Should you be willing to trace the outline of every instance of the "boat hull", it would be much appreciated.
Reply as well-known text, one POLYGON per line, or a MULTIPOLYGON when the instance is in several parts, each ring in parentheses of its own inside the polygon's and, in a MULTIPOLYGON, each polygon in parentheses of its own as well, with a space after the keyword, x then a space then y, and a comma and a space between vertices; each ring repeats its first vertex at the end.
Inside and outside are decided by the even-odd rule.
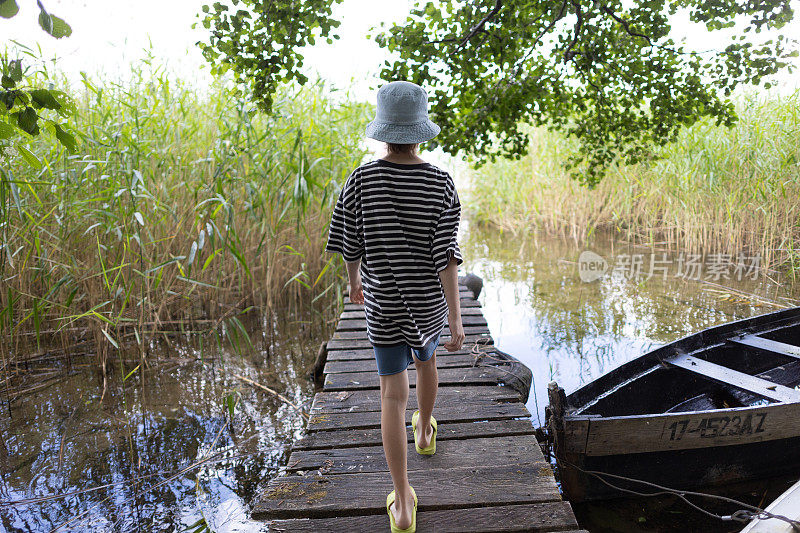
POLYGON ((612 487, 588 472, 600 472, 607 475, 600 477, 615 486, 644 493, 654 492, 655 488, 610 476, 641 480, 675 489, 696 489, 704 487, 715 487, 772 477, 796 474, 800 478, 800 404, 770 404, 765 406, 657 415, 614 417, 565 417, 562 439, 557 456, 563 491, 570 501, 578 502, 626 496, 625 492, 612 487))

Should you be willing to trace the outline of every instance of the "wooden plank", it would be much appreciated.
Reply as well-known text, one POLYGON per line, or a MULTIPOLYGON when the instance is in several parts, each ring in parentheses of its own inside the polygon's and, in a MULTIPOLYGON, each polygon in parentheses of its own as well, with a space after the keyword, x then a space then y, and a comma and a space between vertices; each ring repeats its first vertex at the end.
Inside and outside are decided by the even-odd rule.
MULTIPOLYGON (((437 442, 437 453, 431 456, 409 453, 407 467, 409 471, 443 469, 486 466, 513 465, 519 463, 521 457, 528 461, 544 461, 544 457, 534 435, 494 437, 437 442)), ((382 445, 368 447, 330 449, 326 450, 297 450, 292 453, 287 464, 287 472, 319 470, 324 474, 375 472, 389 472, 382 445)))
MULTIPOLYGON (((377 372, 377 365, 374 356, 372 358, 357 360, 347 360, 343 361, 337 360, 327 362, 324 368, 324 373, 328 374, 348 372, 367 371, 377 372)), ((438 369, 446 368, 469 367, 473 366, 476 360, 476 356, 472 354, 456 355, 448 355, 436 353, 436 365, 438 369)), ((415 368, 411 365, 410 368, 415 368)))
MULTIPOLYGON (((436 471, 436 475, 425 471, 409 472, 409 480, 418 495, 420 511, 465 507, 560 501, 560 496, 549 462, 533 462, 514 465, 462 468, 436 471)), ((358 474, 283 476, 271 480, 266 490, 255 498, 252 508, 252 515, 257 518, 331 517, 336 516, 385 512, 386 495, 392 490, 392 478, 384 473, 362 473, 358 474)))
MULTIPOLYGON (((351 319, 340 318, 336 330, 339 331, 348 331, 365 330, 367 326, 365 317, 363 315, 355 319, 349 318, 351 319)), ((485 318, 482 314, 472 314, 468 315, 462 315, 462 324, 465 326, 486 326, 487 322, 485 318)))
MULTIPOLYGON (((523 403, 517 402, 478 402, 461 405, 445 405, 435 408, 434 415, 442 425, 449 423, 470 421, 529 417, 530 413, 523 403)), ((313 414, 310 418, 306 428, 309 432, 350 428, 375 428, 380 427, 380 411, 362 411, 360 412, 328 412, 313 414)), ((406 423, 411 424, 412 409, 406 409, 406 423)))
MULTIPOLYGON (((352 339, 356 340, 361 339, 367 339, 367 329, 353 330, 348 330, 342 331, 337 328, 332 337, 332 339, 352 339)), ((486 325, 479 325, 477 326, 464 326, 464 332, 466 336, 484 335, 488 336, 490 332, 486 325)), ((451 337, 451 333, 448 327, 443 329, 442 336, 447 338, 451 337)))
MULTIPOLYGON (((364 390, 329 392, 324 391, 317 393, 314 397, 310 413, 333 412, 380 411, 381 407, 380 391, 374 389, 364 390)), ((444 387, 438 391, 436 401, 439 406, 456 404, 460 402, 473 403, 477 401, 488 403, 519 401, 519 394, 511 388, 500 386, 487 386, 444 387)), ((408 408, 413 410, 417 408, 417 402, 416 393, 409 393, 408 408)))
POLYGON ((747 374, 688 355, 676 355, 664 360, 664 362, 688 371, 693 372, 711 380, 732 386, 757 395, 780 402, 800 402, 800 391, 747 374))
MULTIPOLYGON (((499 368, 491 366, 478 366, 463 368, 443 368, 438 371, 439 386, 483 384, 497 384, 505 373, 499 368)), ((324 390, 328 391, 378 388, 380 384, 379 375, 375 372, 346 372, 348 373, 326 374, 324 382, 324 390)), ((410 387, 416 387, 416 370, 411 368, 407 370, 410 387)))
MULTIPOLYGON (((363 306, 358 306, 359 310, 345 310, 340 316, 340 320, 359 319, 364 319, 365 315, 363 306)), ((481 307, 466 307, 461 309, 462 318, 468 316, 482 316, 483 314, 481 307)))
MULTIPOLYGON (((333 339, 327 342, 327 347, 328 351, 348 349, 356 349, 371 348, 372 346, 370 342, 365 338, 363 339, 333 339)), ((467 335, 463 344, 468 345, 477 341, 482 343, 493 344, 493 339, 488 335, 467 335)), ((442 335, 440 338, 440 346, 442 346, 450 339, 449 335, 442 335)))
MULTIPOLYGON (((421 532, 450 533, 476 533, 490 531, 506 533, 519 532, 542 532, 559 531, 564 532, 568 529, 577 529, 578 525, 568 502, 554 502, 432 511, 417 511, 417 530, 421 532)), ((321 519, 297 519, 273 521, 270 525, 270 531, 282 532, 313 533, 336 531, 367 533, 388 530, 389 519, 385 512, 381 514, 321 519)))
MULTIPOLYGON (((372 347, 367 348, 361 348, 334 350, 327 354, 327 361, 369 360, 375 357, 372 347)), ((437 348, 436 355, 437 359, 440 360, 445 357, 464 355, 471 354, 475 343, 465 344, 461 350, 450 352, 442 347, 437 348)), ((494 351, 492 345, 480 346, 483 351, 490 353, 494 351)))
MULTIPOLYGON (((529 419, 503 419, 501 420, 485 420, 473 422, 451 423, 442 424, 438 428, 437 441, 477 438, 492 436, 521 435, 533 434, 535 430, 529 419)), ((368 429, 347 429, 336 431, 322 431, 309 434, 293 445, 293 450, 308 449, 325 449, 339 447, 358 447, 378 445, 382 443, 380 428, 370 428, 368 429)), ((408 442, 414 443, 411 427, 407 429, 408 442)))
POLYGON ((565 420, 564 434, 565 446, 564 451, 567 453, 574 453, 581 454, 585 453, 589 431, 589 421, 586 419, 573 420, 565 420))
MULTIPOLYGON (((586 447, 586 455, 598 456, 739 445, 795 437, 800 423, 800 404, 771 404, 764 406, 654 415, 596 418, 589 418, 589 434, 586 447)), ((566 417, 573 419, 585 417, 566 417)))
POLYGON ((737 337, 729 339, 730 342, 764 351, 775 353, 800 360, 800 347, 766 338, 756 335, 747 335, 743 337, 737 337))

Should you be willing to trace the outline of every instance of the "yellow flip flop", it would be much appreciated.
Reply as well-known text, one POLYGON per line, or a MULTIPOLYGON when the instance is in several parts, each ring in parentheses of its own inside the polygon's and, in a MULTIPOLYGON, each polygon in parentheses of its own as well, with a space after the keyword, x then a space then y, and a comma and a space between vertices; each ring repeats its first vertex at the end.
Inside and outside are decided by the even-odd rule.
POLYGON ((416 533, 416 520, 418 501, 416 494, 412 486, 410 487, 414 500, 414 505, 412 513, 412 521, 410 526, 405 529, 401 529, 396 526, 395 520, 390 508, 395 499, 396 494, 394 490, 387 495, 386 508, 390 518, 390 527, 392 533, 416 533))
POLYGON ((437 423, 434 417, 431 414, 430 423, 433 429, 433 433, 431 441, 428 447, 422 448, 418 445, 417 440, 416 426, 419 416, 419 410, 416 410, 412 416, 412 426, 414 437, 416 452, 423 455, 431 455, 435 454, 436 448, 437 427, 437 423))

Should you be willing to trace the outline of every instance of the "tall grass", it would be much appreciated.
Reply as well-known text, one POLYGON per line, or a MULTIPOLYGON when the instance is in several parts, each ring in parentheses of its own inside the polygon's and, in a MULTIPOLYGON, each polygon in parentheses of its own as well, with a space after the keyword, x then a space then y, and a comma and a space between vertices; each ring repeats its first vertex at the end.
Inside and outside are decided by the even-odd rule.
POLYGON ((672 248, 701 253, 760 254, 762 268, 784 268, 793 273, 800 271, 800 90, 788 96, 747 94, 737 100, 738 125, 731 129, 716 126, 710 121, 703 121, 681 133, 677 141, 658 151, 660 158, 634 166, 615 167, 596 189, 588 190, 568 178, 561 164, 575 149, 575 142, 543 129, 534 130, 529 155, 518 161, 499 161, 474 172, 470 203, 476 219, 513 232, 540 229, 581 242, 597 230, 610 230, 628 239, 651 244, 659 242, 672 248))
POLYGON ((12 154, 0 163, 3 170, 0 186, 0 346, 6 371, 38 357, 63 351, 95 353, 104 372, 109 356, 127 347, 143 358, 164 331, 224 330, 233 340, 247 337, 239 317, 248 310, 269 311, 278 307, 311 308, 321 318, 335 304, 337 263, 323 252, 332 197, 347 175, 363 159, 362 126, 369 110, 364 104, 334 103, 321 82, 301 89, 286 89, 276 97, 276 116, 266 117, 222 83, 200 90, 171 77, 163 68, 145 60, 124 83, 84 79, 83 86, 66 89, 77 98, 74 125, 82 140, 79 155, 71 155, 45 137, 30 140, 30 148, 44 163, 41 169, 34 169, 12 154))

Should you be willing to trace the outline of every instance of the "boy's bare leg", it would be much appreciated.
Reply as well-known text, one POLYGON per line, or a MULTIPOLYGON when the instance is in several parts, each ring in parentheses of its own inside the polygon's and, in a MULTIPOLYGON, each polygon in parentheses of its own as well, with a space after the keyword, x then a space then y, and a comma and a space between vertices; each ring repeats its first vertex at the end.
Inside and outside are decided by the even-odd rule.
POLYGON ((417 442, 421 448, 425 448, 429 446, 433 436, 433 429, 430 423, 430 418, 432 414, 438 390, 438 372, 436 366, 436 357, 434 353, 428 361, 420 361, 414 355, 414 362, 417 373, 416 395, 420 414, 417 423, 417 442))
POLYGON ((381 427, 383 446, 385 455, 394 486, 396 498, 391 510, 394 516, 397 527, 405 529, 411 525, 414 502, 407 476, 407 438, 405 414, 409 392, 408 372, 405 370, 399 373, 380 377, 381 401, 381 427))

